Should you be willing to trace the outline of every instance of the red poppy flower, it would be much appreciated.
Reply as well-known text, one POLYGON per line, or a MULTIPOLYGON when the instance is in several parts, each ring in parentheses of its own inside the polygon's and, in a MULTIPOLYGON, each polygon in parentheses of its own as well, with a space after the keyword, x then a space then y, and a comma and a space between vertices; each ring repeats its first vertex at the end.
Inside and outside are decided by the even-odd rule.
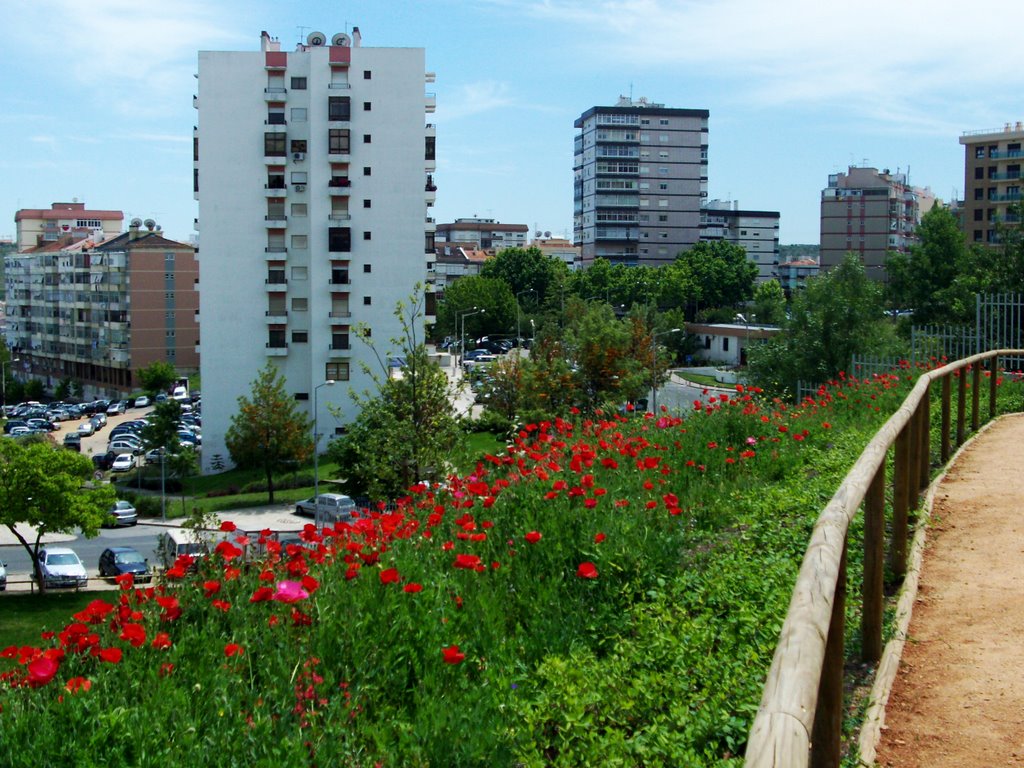
POLYGON ((203 586, 207 599, 220 591, 221 585, 219 581, 212 580, 210 581, 205 581, 203 586))
POLYGON ((460 652, 458 644, 454 644, 441 650, 445 664, 454 665, 460 664, 465 658, 465 654, 460 652))
POLYGON ((127 573, 116 576, 114 580, 119 586, 120 589, 124 591, 130 591, 134 586, 134 574, 130 573, 127 573))
POLYGON ((381 584, 400 583, 400 576, 396 568, 389 568, 381 571, 379 575, 380 582, 381 584))
POLYGON ((302 587, 310 594, 312 594, 319 588, 320 584, 316 579, 307 575, 302 578, 301 583, 302 587))
POLYGON ((265 586, 261 586, 255 590, 250 598, 249 603, 255 603, 262 602, 271 600, 274 594, 274 590, 272 588, 265 586))
POLYGON ((161 664, 159 671, 159 676, 164 677, 168 676, 173 672, 174 668, 174 664, 169 662, 161 664))
POLYGON ((139 647, 145 643, 146 639, 146 633, 144 627, 139 624, 130 623, 125 624, 119 637, 128 642, 135 647, 139 647))
POLYGON ((237 530, 237 527, 235 523, 230 521, 223 521, 220 526, 220 531, 229 533, 237 530))
POLYGON ((163 632, 160 632, 155 635, 151 645, 154 649, 161 650, 168 649, 173 645, 169 635, 163 632))
POLYGON ((594 543, 601 543, 606 539, 606 535, 600 532, 594 535, 594 543))
POLYGON ((481 565, 481 559, 479 556, 466 554, 457 554, 454 563, 454 567, 462 569, 475 569, 481 565))
POLYGON ((52 658, 44 655, 37 658, 28 664, 28 684, 33 687, 38 687, 49 683, 57 673, 59 666, 58 662, 52 658))
POLYGON ((540 541, 542 537, 542 534, 536 531, 530 531, 525 535, 525 539, 529 544, 534 544, 540 541))
POLYGON ((598 576, 598 572, 594 563, 588 561, 580 564, 577 570, 577 576, 586 579, 596 579, 598 576))
POLYGON ((403 586, 403 591, 407 593, 418 593, 422 591, 422 585, 418 583, 409 583, 403 586))
POLYGON ((122 660, 123 654, 122 650, 119 648, 106 648, 99 651, 98 655, 101 660, 110 663, 118 663, 122 660))
POLYGON ((229 611, 231 603, 221 600, 214 600, 211 604, 216 608, 220 610, 225 613, 229 611))
POLYGON ((80 691, 89 691, 91 687, 91 681, 88 679, 80 676, 76 676, 68 680, 65 686, 66 690, 72 693, 76 693, 80 691))
POLYGON ((225 656, 229 658, 236 656, 240 656, 244 655, 244 648, 235 643, 230 643, 225 646, 224 651, 225 656))

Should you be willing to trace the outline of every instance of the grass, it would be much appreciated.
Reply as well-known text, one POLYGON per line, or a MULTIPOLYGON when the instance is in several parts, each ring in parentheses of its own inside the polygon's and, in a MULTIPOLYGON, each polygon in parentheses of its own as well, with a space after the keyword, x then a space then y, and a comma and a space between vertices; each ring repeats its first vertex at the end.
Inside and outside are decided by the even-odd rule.
POLYGON ((729 387, 730 385, 717 381, 714 377, 707 375, 687 372, 679 375, 686 380, 698 385, 714 387, 729 387))
POLYGON ((2 619, 0 619, 0 648, 11 646, 35 645, 39 643, 41 631, 52 630, 59 631, 69 622, 68 617, 84 608, 91 601, 96 598, 96 594, 86 591, 58 591, 52 590, 43 596, 37 592, 31 593, 7 594, 2 599, 2 619))

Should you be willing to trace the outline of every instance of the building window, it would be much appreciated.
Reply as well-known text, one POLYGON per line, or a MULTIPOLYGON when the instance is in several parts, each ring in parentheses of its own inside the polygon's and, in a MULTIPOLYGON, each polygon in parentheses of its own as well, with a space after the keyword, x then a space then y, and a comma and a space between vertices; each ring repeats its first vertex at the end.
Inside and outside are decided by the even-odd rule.
POLYGON ((363 272, 366 273, 371 273, 372 271, 372 265, 368 264, 364 264, 363 267, 363 272))
POLYGON ((286 135, 283 133, 275 133, 267 132, 264 136, 264 156, 284 156, 286 153, 286 135))
POLYGON ((308 299, 303 297, 297 297, 292 299, 292 311, 308 311, 308 299))
POLYGON ((668 168, 666 167, 658 167, 657 171, 659 175, 668 175, 668 168))
POLYGON ((668 184, 666 183, 659 183, 659 190, 667 190, 668 188, 668 184))
POLYGON ((708 350, 710 350, 712 346, 712 337, 710 336, 706 336, 704 342, 704 348, 708 350))
POLYGON ((348 227, 330 227, 328 232, 329 236, 329 251, 334 252, 351 252, 351 229, 348 227))
POLYGON ((332 121, 350 121, 350 97, 328 97, 328 119, 332 121))
POLYGON ((268 332, 267 348, 287 348, 286 333, 285 329, 270 329, 268 332))
POLYGON ((659 134, 659 142, 662 143, 667 143, 669 139, 668 135, 663 134, 659 134))
POLYGON ((650 120, 648 119, 641 119, 640 124, 645 126, 650 125, 650 120))
POLYGON ((305 392, 298 392, 294 394, 294 399, 297 401, 309 401, 309 393, 305 392))
POLYGON ((363 102, 363 107, 364 111, 371 111, 372 106, 370 101, 366 101, 368 102, 363 102))
POLYGON ((268 111, 267 125, 286 125, 285 112, 280 109, 268 111))
POLYGON ((349 129, 329 129, 329 154, 348 154, 350 150, 350 133, 349 129))
POLYGON ((308 331, 293 331, 291 338, 292 343, 308 343, 308 331))
POLYGON ((308 247, 308 237, 305 235, 291 235, 291 249, 303 250, 308 247))
POLYGON ((299 280, 303 281, 308 279, 308 268, 304 266, 295 266, 291 268, 291 280, 299 280))
POLYGON ((667 222, 668 218, 667 214, 662 214, 658 216, 659 223, 660 222, 667 222))
POLYGON ((425 137, 425 160, 435 160, 436 144, 436 137, 432 136, 425 137))
POLYGON ((363 76, 364 80, 370 80, 372 75, 370 70, 364 70, 363 72, 363 76))
POLYGON ((364 296, 363 299, 363 304, 364 306, 368 306, 372 305, 372 297, 368 296, 364 296))
POLYGON ((335 361, 326 363, 325 368, 325 380, 344 381, 348 381, 350 377, 349 361, 335 361))
POLYGON ((369 199, 363 199, 363 209, 367 209, 371 208, 371 200, 369 199))
POLYGON ((291 184, 308 184, 308 172, 291 172, 291 184))
POLYGON ((722 346, 723 351, 729 351, 729 339, 728 337, 724 337, 722 341, 723 341, 722 346))
POLYGON ((369 231, 364 231, 363 234, 363 239, 364 241, 368 241, 372 239, 372 233, 369 231))
POLYGON ((981 209, 974 209, 974 221, 982 221, 983 219, 984 211, 981 209))
POLYGON ((985 149, 982 145, 975 148, 975 159, 984 159, 985 155, 985 149))
POLYGON ((366 144, 370 144, 372 140, 371 134, 364 134, 363 137, 363 143, 366 144))
POLYGON ((665 126, 669 125, 669 120, 667 119, 661 119, 660 118, 659 123, 661 126, 665 126))
POLYGON ((331 346, 332 350, 342 351, 350 349, 349 334, 346 332, 333 332, 332 337, 331 346))
POLYGON ((974 200, 982 200, 984 197, 984 190, 979 187, 974 189, 974 200))
POLYGON ((308 118, 308 113, 306 108, 300 108, 296 107, 290 109, 290 117, 293 122, 305 122, 308 118))
POLYGON ((363 175, 366 176, 371 176, 371 167, 363 167, 363 175))
POLYGON ((974 173, 974 177, 976 180, 980 180, 984 178, 984 167, 976 167, 974 173))
POLYGON ((294 217, 305 217, 308 215, 308 211, 307 204, 303 203, 291 203, 291 215, 294 217))
POLYGON ((291 88, 295 90, 307 90, 307 77, 291 77, 291 88))
POLYGON ((293 139, 290 143, 290 151, 293 153, 307 153, 307 141, 303 139, 293 139))

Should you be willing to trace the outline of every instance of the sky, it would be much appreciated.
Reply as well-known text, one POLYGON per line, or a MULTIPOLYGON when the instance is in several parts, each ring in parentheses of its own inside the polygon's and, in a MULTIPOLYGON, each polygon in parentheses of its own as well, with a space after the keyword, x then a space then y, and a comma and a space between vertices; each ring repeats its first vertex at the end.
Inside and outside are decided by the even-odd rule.
POLYGON ((789 0, 262 0, 0 0, 5 22, 0 68, 5 74, 0 100, 0 237, 14 237, 14 212, 77 199, 93 209, 121 209, 127 217, 154 218, 173 240, 193 237, 192 140, 198 50, 257 50, 264 29, 289 51, 313 29, 331 35, 359 26, 364 47, 424 47, 428 71, 435 72, 436 113, 424 119, 437 125, 436 221, 479 216, 572 238, 574 120, 590 107, 614 105, 620 95, 642 97, 672 108, 709 109, 709 198, 735 200, 743 208, 781 212, 781 243, 818 243, 819 195, 830 175, 857 164, 908 172, 914 185, 929 188, 944 201, 963 193, 963 132, 1024 120, 1024 91, 1017 85, 1024 58, 1018 35, 1024 12, 1020 0, 978 0, 968 5, 950 0, 859 0, 855 3, 789 0))

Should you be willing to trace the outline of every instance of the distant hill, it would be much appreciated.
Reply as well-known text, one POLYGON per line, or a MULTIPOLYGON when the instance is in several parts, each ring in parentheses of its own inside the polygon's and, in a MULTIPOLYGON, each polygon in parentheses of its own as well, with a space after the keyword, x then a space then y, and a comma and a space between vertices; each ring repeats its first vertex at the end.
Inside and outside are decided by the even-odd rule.
POLYGON ((818 244, 793 244, 789 245, 780 245, 780 262, 784 263, 790 261, 804 259, 812 259, 817 262, 819 261, 819 252, 820 248, 818 244))

